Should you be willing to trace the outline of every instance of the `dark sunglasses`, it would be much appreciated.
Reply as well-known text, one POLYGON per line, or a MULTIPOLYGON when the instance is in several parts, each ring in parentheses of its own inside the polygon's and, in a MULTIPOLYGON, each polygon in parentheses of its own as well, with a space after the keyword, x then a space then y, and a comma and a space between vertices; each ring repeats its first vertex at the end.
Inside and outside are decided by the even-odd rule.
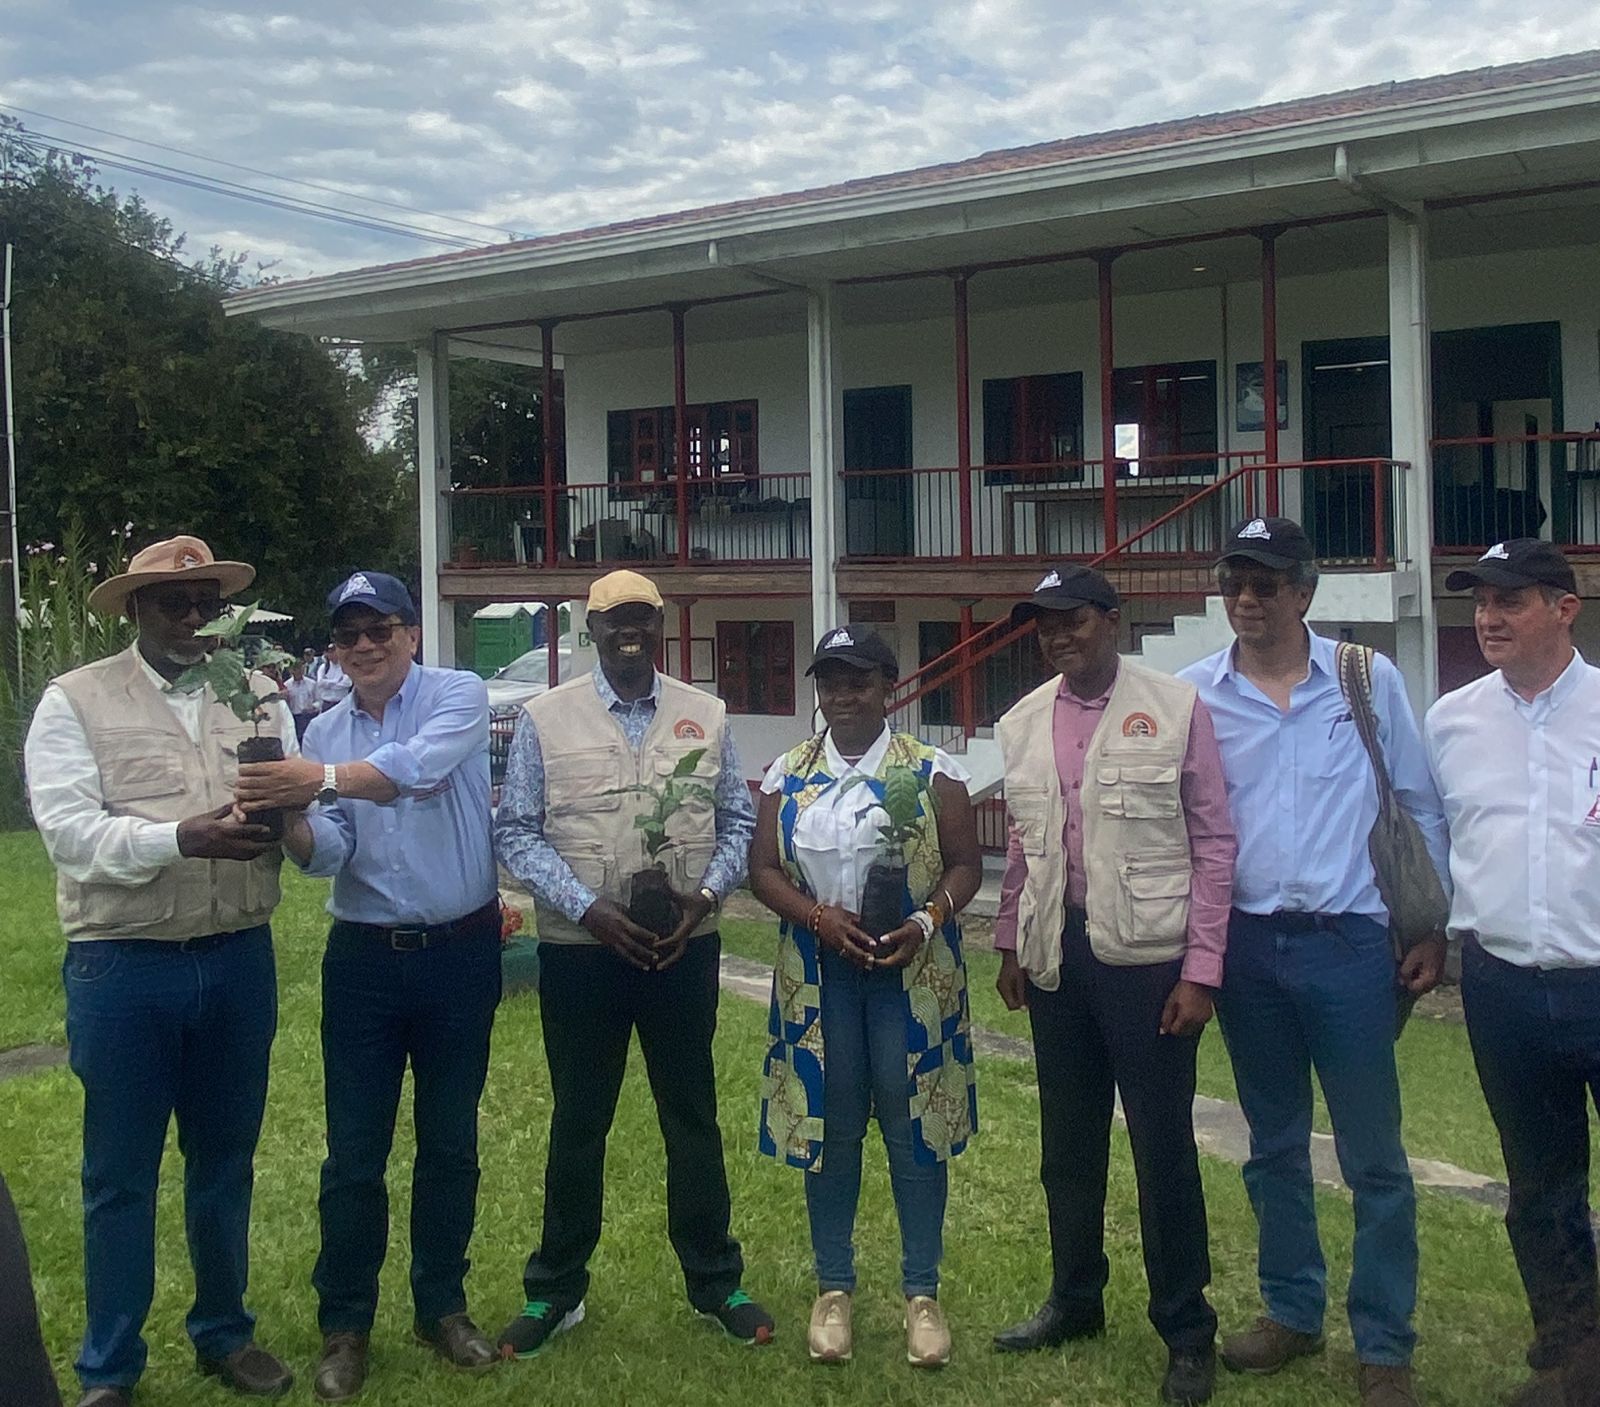
POLYGON ((226 609, 226 604, 220 597, 214 596, 195 598, 179 591, 154 594, 149 598, 160 612, 174 621, 182 621, 193 611, 198 612, 203 622, 218 620, 226 609))
POLYGON ((1219 579, 1219 586, 1222 596, 1229 598, 1238 598, 1247 588, 1257 601, 1271 600, 1278 595, 1282 582, 1277 577, 1249 574, 1240 575, 1226 574, 1219 579))
POLYGON ((334 644, 342 649, 353 649, 364 636, 376 646, 388 645, 396 630, 405 624, 397 620, 385 620, 363 627, 336 627, 330 633, 334 644))

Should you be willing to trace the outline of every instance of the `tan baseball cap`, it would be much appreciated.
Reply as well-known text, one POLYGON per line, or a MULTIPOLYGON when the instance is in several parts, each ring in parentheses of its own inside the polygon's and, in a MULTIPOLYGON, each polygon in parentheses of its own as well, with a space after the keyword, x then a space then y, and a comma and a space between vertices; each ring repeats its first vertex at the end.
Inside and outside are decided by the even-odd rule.
POLYGON ((642 574, 622 568, 598 579, 591 585, 587 600, 588 613, 604 612, 627 603, 643 603, 662 610, 663 598, 653 582, 642 574))
POLYGON ((144 586, 173 581, 213 580, 217 582, 220 596, 226 597, 244 589, 254 580, 256 574, 254 566, 240 562, 216 560, 209 546, 198 537, 182 535, 149 545, 134 555, 125 571, 99 584, 89 595, 89 606, 99 614, 108 615, 124 608, 128 595, 144 586))

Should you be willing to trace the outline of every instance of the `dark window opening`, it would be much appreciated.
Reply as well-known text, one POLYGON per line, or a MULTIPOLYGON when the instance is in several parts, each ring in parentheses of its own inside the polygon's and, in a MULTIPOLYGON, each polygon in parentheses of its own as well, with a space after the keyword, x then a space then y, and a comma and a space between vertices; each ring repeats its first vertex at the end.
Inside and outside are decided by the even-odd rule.
POLYGON ((999 466, 1058 466, 1040 471, 997 468, 985 472, 984 481, 989 485, 1019 482, 1075 482, 1081 480, 1083 444, 1082 374, 1071 372, 985 380, 983 384, 984 464, 999 466))
POLYGON ((1113 374, 1116 471, 1119 478, 1138 479, 1214 473, 1218 445, 1216 364, 1213 360, 1119 368, 1113 374), (1174 461, 1169 456, 1198 456, 1174 461))
POLYGON ((719 691, 730 714, 757 714, 792 716, 795 708, 794 627, 790 621, 719 621, 716 626, 717 674, 719 691))

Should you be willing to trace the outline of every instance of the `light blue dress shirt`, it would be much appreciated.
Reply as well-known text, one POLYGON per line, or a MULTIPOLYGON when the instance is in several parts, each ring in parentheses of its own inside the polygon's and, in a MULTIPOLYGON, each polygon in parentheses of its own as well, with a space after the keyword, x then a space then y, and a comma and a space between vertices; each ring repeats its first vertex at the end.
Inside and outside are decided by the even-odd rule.
MULTIPOLYGON (((1378 810, 1377 788, 1368 757, 1338 682, 1335 641, 1309 632, 1310 654, 1308 678, 1294 686, 1286 713, 1235 668, 1233 645, 1179 672, 1179 677, 1195 685, 1211 714, 1221 751, 1238 845, 1232 902, 1235 908, 1259 915, 1283 910, 1323 914, 1356 913, 1387 923, 1388 915, 1377 888, 1366 844, 1378 810)), ((1430 774, 1426 752, 1398 670, 1385 655, 1374 654, 1372 689, 1382 754, 1400 805, 1419 823, 1436 867, 1448 885, 1448 841, 1442 806, 1430 774)))
POLYGON ((337 919, 390 927, 442 924, 471 914, 496 897, 498 886, 490 833, 489 709, 486 684, 473 673, 413 665, 397 695, 386 705, 381 723, 360 709, 354 692, 309 724, 302 746, 303 756, 321 763, 367 762, 396 784, 401 794, 389 804, 342 797, 330 807, 313 806, 307 812, 315 843, 304 873, 335 879, 328 909, 337 919))
MULTIPOLYGON (((537 730, 525 710, 516 723, 494 829, 500 860, 519 881, 575 923, 579 921, 598 896, 578 878, 544 835, 545 803, 545 767, 537 730)), ((700 883, 723 899, 744 880, 756 814, 730 728, 723 727, 720 770, 714 793, 715 841, 713 853, 700 883)), ((659 673, 653 676, 650 693, 633 702, 621 700, 598 665, 591 674, 598 696, 619 725, 636 755, 656 714, 661 688, 659 673)))

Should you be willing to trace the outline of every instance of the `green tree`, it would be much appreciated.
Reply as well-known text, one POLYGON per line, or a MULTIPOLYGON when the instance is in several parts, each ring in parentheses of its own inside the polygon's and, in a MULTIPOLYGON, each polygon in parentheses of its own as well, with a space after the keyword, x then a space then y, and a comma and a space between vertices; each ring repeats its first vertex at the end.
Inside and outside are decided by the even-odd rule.
POLYGON ((223 317, 222 296, 245 281, 244 259, 215 250, 187 261, 181 238, 137 198, 102 188, 88 164, 42 149, 13 124, 0 123, 0 241, 15 245, 13 340, 20 529, 23 541, 60 538, 59 524, 75 516, 92 542, 131 522, 135 546, 182 530, 203 536, 220 555, 252 561, 264 603, 294 615, 302 635, 322 630, 325 592, 354 566, 376 567, 417 582, 415 479, 397 448, 372 443, 379 390, 363 373, 361 363, 315 341, 223 317))

